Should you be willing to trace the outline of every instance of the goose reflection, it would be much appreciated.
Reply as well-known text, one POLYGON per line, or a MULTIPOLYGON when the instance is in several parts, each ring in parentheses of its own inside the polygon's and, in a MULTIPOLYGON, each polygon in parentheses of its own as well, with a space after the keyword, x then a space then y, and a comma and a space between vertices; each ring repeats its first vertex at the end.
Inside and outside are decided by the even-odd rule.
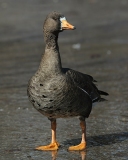
MULTIPOLYGON (((49 151, 51 152, 52 160, 57 160, 57 155, 58 151, 56 150, 54 151, 49 151)), ((85 160, 86 158, 86 151, 84 149, 83 151, 79 151, 79 153, 81 156, 81 160, 85 160)), ((76 151, 69 151, 69 153, 74 153, 74 154, 78 153, 78 151, 74 152, 76 151)))
POLYGON ((85 160, 86 158, 86 151, 80 151, 81 156, 81 160, 85 160))
POLYGON ((51 151, 52 159, 52 160, 56 160, 57 156, 57 152, 58 152, 56 149, 55 151, 51 151))

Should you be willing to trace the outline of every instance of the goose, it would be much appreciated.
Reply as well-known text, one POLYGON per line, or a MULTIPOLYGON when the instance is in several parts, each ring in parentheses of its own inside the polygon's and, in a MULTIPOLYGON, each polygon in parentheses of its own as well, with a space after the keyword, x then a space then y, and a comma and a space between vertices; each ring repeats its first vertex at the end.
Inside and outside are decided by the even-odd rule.
POLYGON ((65 118, 78 116, 80 121, 80 125, 82 132, 82 138, 80 144, 74 146, 70 146, 68 149, 69 151, 78 150, 84 150, 86 147, 86 118, 88 118, 90 113, 92 109, 92 103, 106 100, 100 96, 103 95, 108 95, 108 93, 99 90, 94 83, 95 81, 92 76, 79 72, 69 68, 64 68, 62 67, 60 55, 58 43, 58 34, 64 30, 74 30, 75 26, 71 25, 66 19, 64 15, 58 12, 54 11, 49 14, 45 19, 43 28, 45 47, 45 51, 43 55, 38 69, 29 81, 28 86, 27 93, 30 101, 36 110, 38 111, 49 119, 51 123, 51 130, 52 134, 51 139, 51 143, 44 146, 40 146, 35 149, 40 150, 58 150, 60 145, 56 138, 56 124, 57 126, 56 119, 59 118, 65 118))

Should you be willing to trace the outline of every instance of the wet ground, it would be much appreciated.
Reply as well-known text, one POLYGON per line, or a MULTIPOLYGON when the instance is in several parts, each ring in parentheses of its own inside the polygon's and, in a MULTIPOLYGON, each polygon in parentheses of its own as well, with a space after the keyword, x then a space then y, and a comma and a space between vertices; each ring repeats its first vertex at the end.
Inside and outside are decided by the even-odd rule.
POLYGON ((4 0, 0 0, 0 123, 1 127, 0 132, 0 148, 1 160, 44 160, 48 159, 67 160, 124 160, 128 159, 128 101, 128 0, 115 0, 111 1, 99 0, 79 0, 63 1, 55 0, 51 1, 31 0, 26 1, 4 0), (36 146, 48 144, 51 138, 50 123, 47 119, 35 110, 29 102, 26 93, 27 83, 30 78, 38 68, 41 56, 44 50, 42 28, 43 22, 47 14, 54 10, 64 13, 68 20, 78 28, 73 31, 66 31, 61 34, 59 40, 60 49, 63 66, 72 68, 91 75, 98 81, 98 87, 102 90, 107 91, 110 95, 107 102, 98 103, 94 106, 89 118, 87 120, 87 147, 86 151, 80 152, 67 152, 68 147, 79 143, 81 138, 81 133, 78 118, 64 119, 58 119, 57 138, 61 146, 58 152, 42 152, 33 150, 36 146))

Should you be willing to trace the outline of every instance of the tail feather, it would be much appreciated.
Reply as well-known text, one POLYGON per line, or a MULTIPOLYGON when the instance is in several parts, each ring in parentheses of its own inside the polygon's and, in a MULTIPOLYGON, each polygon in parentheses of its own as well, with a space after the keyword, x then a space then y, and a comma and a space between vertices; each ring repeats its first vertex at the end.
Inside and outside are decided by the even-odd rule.
POLYGON ((105 101, 109 101, 103 98, 101 98, 100 97, 99 102, 105 101))
POLYGON ((100 90, 98 90, 99 94, 102 95, 106 95, 104 96, 110 95, 108 93, 100 90))
POLYGON ((93 82, 97 82, 97 81, 93 79, 93 82))
POLYGON ((109 101, 104 98, 99 97, 97 98, 92 101, 93 103, 96 102, 109 101))

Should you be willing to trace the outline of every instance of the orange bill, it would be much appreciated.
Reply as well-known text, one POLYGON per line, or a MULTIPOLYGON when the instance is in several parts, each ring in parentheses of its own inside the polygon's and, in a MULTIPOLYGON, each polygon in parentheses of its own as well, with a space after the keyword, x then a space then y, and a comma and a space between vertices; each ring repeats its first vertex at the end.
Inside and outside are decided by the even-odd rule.
POLYGON ((67 22, 67 20, 62 20, 61 22, 61 26, 62 30, 74 30, 75 28, 76 27, 67 22))

